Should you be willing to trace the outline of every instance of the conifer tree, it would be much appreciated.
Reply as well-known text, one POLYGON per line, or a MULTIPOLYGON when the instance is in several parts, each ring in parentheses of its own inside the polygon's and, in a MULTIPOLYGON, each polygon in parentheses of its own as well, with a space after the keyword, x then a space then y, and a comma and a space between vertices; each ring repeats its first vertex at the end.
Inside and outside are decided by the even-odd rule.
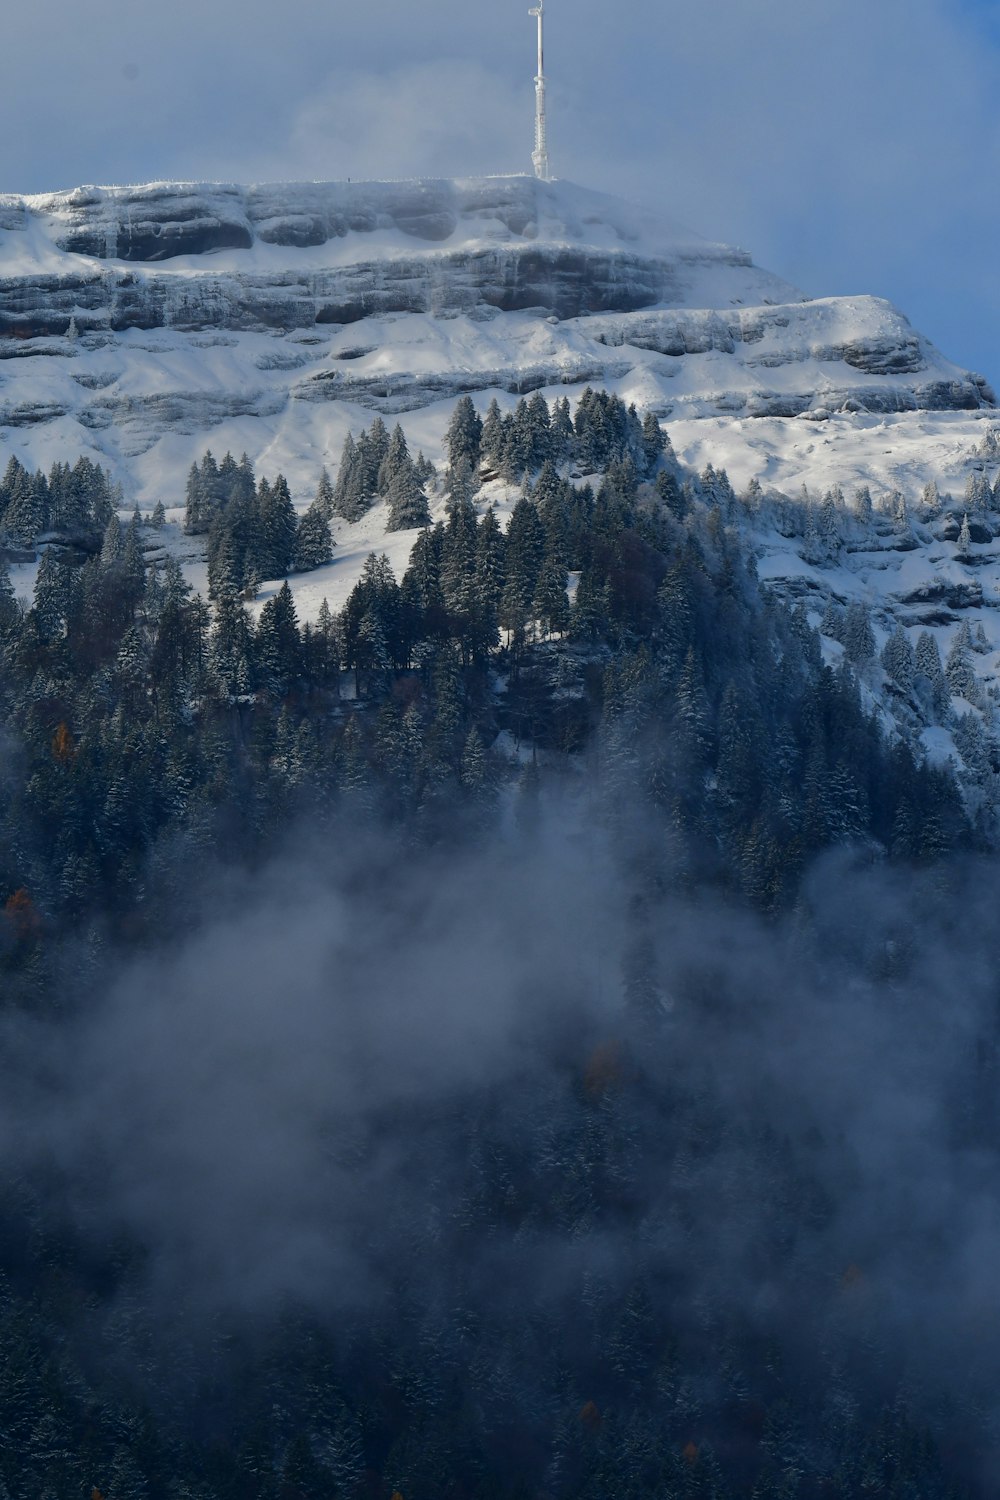
POLYGON ((17 457, 12 455, 6 465, 2 481, 0 481, 0 521, 2 521, 4 513, 23 477, 27 477, 26 472, 17 457))
POLYGON ((696 771, 707 762, 711 746, 711 722, 705 689, 702 667, 693 647, 688 651, 680 678, 677 683, 675 699, 679 739, 691 770, 696 771))
POLYGON ((379 469, 377 480, 377 493, 382 498, 388 498, 394 479, 404 470, 413 473, 413 465, 407 442, 401 425, 397 423, 390 436, 386 452, 379 469))
POLYGON ((819 566, 829 559, 829 554, 823 538, 815 508, 810 504, 807 509, 806 520, 802 553, 803 560, 813 566, 819 566))
POLYGON ((958 716, 953 732, 954 740, 968 775, 978 786, 985 787, 993 774, 989 743, 978 713, 969 711, 958 716))
POLYGON ((844 626, 844 644, 847 657, 855 666, 862 666, 874 658, 876 645, 868 608, 861 602, 852 602, 847 608, 844 626))
POLYGON ((449 503, 448 521, 444 533, 441 557, 441 585, 446 607, 457 618, 468 618, 473 612, 473 603, 477 540, 477 522, 475 509, 470 499, 459 492, 449 503))
POLYGON ((585 567, 582 571, 571 605, 569 629, 574 640, 595 641, 607 625, 610 613, 610 603, 606 586, 599 584, 592 569, 585 567))
MULTIPOLYGON (((245 563, 238 550, 235 534, 232 526, 219 526, 218 521, 213 529, 208 552, 208 591, 210 599, 218 600, 227 595, 237 595, 251 583, 245 563)), ((260 580, 255 576, 253 581, 255 586, 260 580)))
POLYGON ((81 486, 76 483, 68 465, 54 464, 48 480, 49 501, 49 523, 52 530, 63 538, 79 540, 91 535, 94 524, 94 513, 87 495, 81 486))
POLYGON ((644 464, 644 473, 647 478, 654 478, 658 469, 665 450, 665 438, 656 415, 648 411, 643 420, 642 433, 642 445, 644 464))
POLYGON ((674 473, 667 469, 663 469, 656 478, 656 490, 659 498, 676 519, 683 520, 688 510, 687 501, 674 473))
POLYGON ((474 726, 469 732, 463 749, 459 771, 459 779, 466 796, 473 805, 481 807, 488 805, 493 791, 493 781, 489 762, 482 738, 478 730, 474 726))
POLYGON ((328 470, 324 465, 321 471, 314 502, 325 520, 329 523, 335 512, 335 494, 328 470))
POLYGON ((145 578, 145 562, 141 537, 140 523, 137 510, 131 518, 123 540, 121 554, 121 569, 131 605, 137 604, 142 595, 145 578))
POLYGON ((335 513, 350 522, 356 521, 370 508, 374 491, 366 493, 364 487, 365 474, 361 453, 350 431, 345 440, 335 488, 333 506, 335 513))
POLYGON ((295 605, 286 580, 279 590, 262 608, 254 642, 257 672, 262 685, 270 691, 280 695, 286 694, 297 681, 301 668, 301 642, 295 605))
POLYGON ((207 529, 207 508, 204 498, 200 466, 195 462, 189 471, 187 480, 184 529, 189 534, 198 534, 207 529))
POLYGON ((949 691, 952 695, 960 697, 973 704, 978 703, 979 691, 975 671, 972 664, 970 651, 971 641, 968 625, 964 622, 955 634, 945 665, 945 676, 949 691))
POLYGON ((484 419, 481 441, 481 463, 484 468, 494 474, 500 472, 502 464, 505 444, 504 419, 497 399, 495 395, 491 400, 484 419))
POLYGON ((882 653, 882 664, 888 674, 904 693, 909 693, 913 688, 916 671, 916 657, 908 636, 901 624, 897 624, 896 628, 885 644, 882 653))
POLYGON ((283 578, 291 571, 295 548, 297 526, 295 514, 286 480, 279 474, 271 485, 263 479, 258 488, 255 535, 256 546, 251 549, 251 558, 260 577, 266 579, 283 578))
POLYGON ((66 571, 58 561, 54 549, 48 546, 43 553, 36 578, 32 608, 31 612, 43 640, 51 641, 61 634, 68 607, 68 582, 66 571))
POLYGON ((981 471, 975 471, 968 476, 965 488, 965 497, 966 513, 971 512, 977 514, 983 513, 990 508, 991 496, 990 486, 985 474, 981 471))
POLYGON ((538 471, 552 456, 551 427, 551 415, 547 401, 541 392, 536 392, 527 403, 526 417, 529 436, 529 466, 532 471, 538 471))
POLYGON ((4 531, 20 547, 29 548, 45 528, 48 520, 45 501, 35 480, 24 468, 12 460, 8 467, 5 483, 7 502, 3 518, 4 531))
POLYGON ((318 495, 299 520, 296 532, 293 560, 294 570, 302 572, 314 570, 331 561, 333 545, 327 511, 321 497, 318 495))
POLYGON ((575 432, 568 398, 564 397, 555 402, 553 408, 550 433, 551 457, 557 465, 567 463, 572 459, 575 443, 575 432))
POLYGON ((536 508, 531 502, 522 497, 517 503, 512 513, 506 539, 505 562, 506 579, 501 603, 500 622, 512 637, 522 638, 530 617, 544 551, 544 530, 536 508))
POLYGON ((395 662, 402 660, 405 644, 401 637, 401 593, 386 554, 371 553, 366 560, 360 579, 348 598, 341 616, 342 640, 345 666, 357 670, 363 667, 380 640, 384 643, 390 661, 395 662), (370 620, 362 632, 362 624, 366 617, 370 620))
POLYGON ((434 714, 427 738, 427 750, 431 777, 438 780, 459 769, 462 752, 462 728, 464 717, 465 696, 459 655, 451 643, 446 643, 436 653, 433 670, 434 714))
POLYGON ((426 457, 421 449, 414 463, 414 472, 421 487, 425 489, 429 485, 434 487, 436 483, 436 471, 433 464, 426 457))
POLYGON ((376 416, 367 432, 363 433, 359 442, 358 448, 361 465, 361 482, 363 495, 369 502, 380 494, 379 485, 379 476, 390 449, 390 435, 381 416, 376 416))
POLYGON ((819 521, 819 529, 827 555, 831 559, 836 557, 843 540, 842 518, 845 512, 844 497, 838 486, 825 494, 820 506, 819 521))
POLYGON ((718 718, 718 754, 716 770, 716 796, 725 822, 731 825, 744 822, 747 812, 752 811, 758 795, 758 767, 762 758, 762 738, 752 708, 744 700, 736 684, 730 680, 723 694, 718 718))
POLYGON ((949 706, 949 692, 937 640, 928 630, 923 630, 918 638, 916 647, 915 660, 918 687, 921 676, 926 683, 926 692, 929 698, 928 707, 932 717, 939 719, 947 714, 949 706))
POLYGON ((21 612, 11 578, 9 568, 5 558, 0 552, 0 646, 12 639, 16 628, 20 622, 21 612))
POLYGON ((868 486, 861 486, 856 492, 854 498, 854 506, 856 518, 863 535, 867 536, 873 528, 874 512, 871 494, 868 486))
POLYGON ((475 609, 486 648, 494 648, 499 640, 498 629, 501 604, 505 584, 506 566, 506 539, 491 505, 477 529, 474 583, 475 609))
POLYGON ((483 433, 483 426, 470 396, 464 395, 458 402, 453 412, 446 436, 446 442, 450 469, 454 472, 462 462, 467 466, 471 474, 477 474, 480 462, 483 433))
POLYGON ((119 518, 116 514, 111 517, 105 530, 102 545, 100 556, 102 564, 106 567, 112 566, 121 559, 123 547, 123 543, 119 518))
POLYGON ((532 608, 532 613, 541 623, 546 635, 562 634, 568 629, 570 617, 566 571, 561 562, 555 556, 549 555, 543 560, 536 585, 532 608))
POLYGON ((445 481, 445 486, 448 497, 448 507, 449 515, 455 507, 472 507, 478 487, 478 478, 468 458, 462 456, 449 468, 445 481))
POLYGON ((416 478, 409 455, 393 476, 388 493, 389 511, 387 530, 391 532, 427 526, 431 519, 427 500, 416 478))
POLYGON ((445 605, 441 579, 444 536, 443 527, 425 528, 416 540, 410 554, 409 564, 404 579, 404 585, 417 610, 423 615, 444 615, 445 605))
POLYGON ((820 633, 828 638, 844 644, 846 639, 846 615, 844 610, 831 595, 827 602, 820 623, 820 633))
POLYGON ((250 620, 244 607, 238 600, 234 592, 226 591, 218 599, 210 645, 210 661, 212 669, 224 693, 231 697, 247 694, 251 688, 251 657, 253 644, 250 620))

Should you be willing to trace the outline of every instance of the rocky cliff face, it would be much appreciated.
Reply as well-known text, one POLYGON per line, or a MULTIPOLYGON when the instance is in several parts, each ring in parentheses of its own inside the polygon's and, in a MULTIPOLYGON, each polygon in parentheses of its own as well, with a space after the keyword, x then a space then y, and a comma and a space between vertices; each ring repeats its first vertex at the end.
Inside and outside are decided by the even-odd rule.
POLYGON ((404 255, 327 270, 277 270, 269 274, 203 273, 193 277, 90 268, 55 274, 0 278, 0 336, 26 339, 64 334, 73 318, 78 332, 121 332, 131 329, 172 328, 185 333, 213 328, 241 331, 286 331, 319 325, 346 325, 384 314, 417 313, 440 317, 461 312, 537 310, 564 319, 588 314, 628 311, 680 300, 686 292, 683 257, 669 263, 632 254, 554 246, 534 247, 461 248, 421 258, 404 255))
POLYGON ((95 449, 139 489, 208 444, 245 448, 257 459, 277 444, 288 467, 306 453, 331 463, 360 408, 394 413, 432 410, 465 391, 507 395, 604 383, 673 421, 721 416, 786 419, 847 414, 981 410, 994 400, 985 381, 950 364, 890 306, 871 298, 811 301, 731 247, 713 244, 618 201, 568 185, 517 177, 453 181, 258 186, 173 184, 84 189, 30 198, 0 197, 0 443, 34 464, 95 449))
MULTIPOLYGON (((537 308, 561 318, 669 304, 687 305, 706 267, 736 274, 742 282, 752 268, 749 256, 730 247, 701 243, 668 228, 657 238, 654 225, 601 197, 518 178, 402 184, 329 184, 252 188, 161 185, 131 189, 84 189, 42 198, 1 200, 0 215, 5 243, 0 252, 0 333, 22 339, 66 333, 71 316, 80 331, 170 328, 286 331, 315 325, 347 324, 389 313, 447 314, 488 309, 510 312, 537 308), (40 237, 47 255, 32 255, 40 237), (4 261, 13 262, 15 274, 4 274, 4 261)), ((772 292, 787 292, 776 279, 756 275, 772 292)))
POLYGON ((560 184, 543 184, 528 176, 455 180, 279 184, 245 187, 233 185, 162 183, 133 187, 89 188, 27 198, 0 197, 0 228, 19 228, 31 218, 42 222, 52 243, 63 252, 99 259, 149 263, 202 255, 225 249, 249 249, 255 244, 297 249, 321 247, 356 236, 401 236, 414 244, 439 245, 486 238, 495 241, 555 241, 688 250, 750 264, 749 257, 726 247, 709 245, 677 227, 609 197, 560 184))

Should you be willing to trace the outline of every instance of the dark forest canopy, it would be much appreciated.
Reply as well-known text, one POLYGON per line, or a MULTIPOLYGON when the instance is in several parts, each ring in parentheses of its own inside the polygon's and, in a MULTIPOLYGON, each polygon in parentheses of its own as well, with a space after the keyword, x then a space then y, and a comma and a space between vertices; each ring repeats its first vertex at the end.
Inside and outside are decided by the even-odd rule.
MULTIPOLYGON (((935 1203, 995 1159, 997 1035, 990 926, 969 872, 982 851, 951 773, 923 763, 864 710, 854 670, 866 647, 859 620, 837 671, 824 664, 817 631, 760 587, 724 475, 685 476, 659 428, 598 391, 575 414, 532 398, 506 419, 461 402, 449 432, 446 520, 421 528, 401 579, 375 554, 343 608, 303 627, 285 585, 252 617, 240 597, 249 576, 283 576, 296 556, 286 494, 239 463, 198 466, 188 526, 214 538, 213 609, 192 594, 176 564, 146 565, 137 527, 104 522, 100 547, 48 547, 27 611, 0 575, 0 974, 7 1049, 14 1134, 0 1233, 0 1495, 118 1500, 456 1500, 987 1494, 994 1350, 964 1363, 948 1340, 965 1317, 962 1237, 989 1195, 925 1210, 908 1253, 877 1217, 904 1178, 916 1128, 935 1203), (506 529, 474 503, 481 475, 529 476, 506 529), (232 550, 250 513, 271 516, 274 574, 232 550), (904 1104, 912 1077, 926 1080, 927 1119, 914 1126, 904 1104), (861 1127, 880 1138, 878 1163, 857 1149, 861 1127)), ((371 428, 314 503, 324 524, 378 495, 407 506, 430 478, 388 432, 376 472, 371 428)))

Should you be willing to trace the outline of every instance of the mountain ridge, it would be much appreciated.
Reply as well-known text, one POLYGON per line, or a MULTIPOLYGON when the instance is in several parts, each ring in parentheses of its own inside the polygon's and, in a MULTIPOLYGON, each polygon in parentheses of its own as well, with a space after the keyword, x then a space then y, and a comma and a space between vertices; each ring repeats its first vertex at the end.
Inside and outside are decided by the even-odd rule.
POLYGON ((439 447, 449 404, 462 393, 512 400, 533 389, 568 395, 598 383, 672 423, 754 420, 786 425, 754 430, 748 452, 765 443, 764 479, 801 483, 798 457, 808 448, 795 423, 925 412, 975 422, 995 404, 988 382, 948 361, 888 303, 868 297, 813 299, 754 263, 746 251, 705 241, 664 217, 569 183, 498 177, 375 183, 237 185, 152 184, 0 198, 0 448, 36 468, 84 453, 111 467, 131 497, 177 503, 181 476, 207 446, 238 451, 287 473, 296 495, 305 498, 321 465, 335 466, 346 433, 376 412, 420 414, 418 441, 429 450, 439 447))

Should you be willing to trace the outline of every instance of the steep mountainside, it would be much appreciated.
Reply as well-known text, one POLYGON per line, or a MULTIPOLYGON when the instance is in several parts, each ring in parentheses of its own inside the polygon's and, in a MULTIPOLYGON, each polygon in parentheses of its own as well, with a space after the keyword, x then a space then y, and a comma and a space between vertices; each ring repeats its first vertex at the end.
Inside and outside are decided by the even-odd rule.
MULTIPOLYGON (((602 384, 673 421, 719 417, 796 419, 838 413, 977 413, 994 399, 984 380, 950 364, 887 303, 868 297, 811 301, 731 247, 713 244, 608 197, 575 187, 518 177, 445 182, 314 184, 254 187, 167 184, 0 198, 0 448, 35 466, 84 451, 110 459, 130 494, 176 500, 177 474, 210 443, 283 468, 305 496, 321 463, 335 464, 345 432, 367 411, 428 412, 419 436, 431 447, 441 435, 433 414, 462 391, 506 396, 602 384)), ((765 445, 781 454, 796 440, 783 436, 765 445)))
POLYGON ((993 867, 1000 838, 1000 416, 986 382, 951 365, 888 304, 873 298, 808 299, 735 251, 571 186, 516 178, 443 183, 97 189, 0 203, 0 1048, 9 1061, 0 1092, 0 1499, 197 1500, 523 1500, 863 1496, 982 1500, 996 1495, 998 1353, 989 1320, 1000 1248, 1000 1023, 993 867))
MULTIPOLYGON (((710 243, 662 218, 574 185, 515 178, 257 186, 164 184, 0 198, 0 473, 13 454, 32 470, 87 454, 113 470, 129 503, 162 501, 174 515, 164 538, 198 587, 205 587, 203 538, 181 536, 185 474, 204 451, 247 453, 264 475, 283 471, 300 508, 312 497, 323 465, 335 473, 345 437, 382 417, 401 420, 411 445, 441 465, 445 430, 457 396, 471 393, 482 413, 494 395, 507 412, 529 391, 574 400, 590 383, 660 417, 685 472, 725 469, 753 529, 761 577, 825 621, 831 659, 841 650, 836 612, 860 605, 870 613, 879 650, 898 625, 935 632, 943 658, 967 624, 988 730, 1000 685, 1000 422, 987 381, 950 363, 889 304, 872 296, 809 299, 732 247, 710 243), (871 491, 871 514, 858 513, 856 494, 871 491), (824 522, 818 502, 833 490, 824 522)), ((386 534, 386 509, 379 503, 357 522, 335 521, 335 562, 291 581, 301 617, 314 619, 323 600, 340 607, 373 548, 384 549, 401 576, 415 533, 386 534)), ((875 673, 873 694, 916 738, 923 722, 875 673)), ((509 513, 519 487, 502 479, 486 485, 479 502, 509 513)), ((952 753, 952 739, 930 731, 923 742, 932 755, 952 753)), ((18 590, 30 593, 34 567, 16 569, 18 590)), ((435 517, 445 512, 441 484, 429 496, 435 517)))

